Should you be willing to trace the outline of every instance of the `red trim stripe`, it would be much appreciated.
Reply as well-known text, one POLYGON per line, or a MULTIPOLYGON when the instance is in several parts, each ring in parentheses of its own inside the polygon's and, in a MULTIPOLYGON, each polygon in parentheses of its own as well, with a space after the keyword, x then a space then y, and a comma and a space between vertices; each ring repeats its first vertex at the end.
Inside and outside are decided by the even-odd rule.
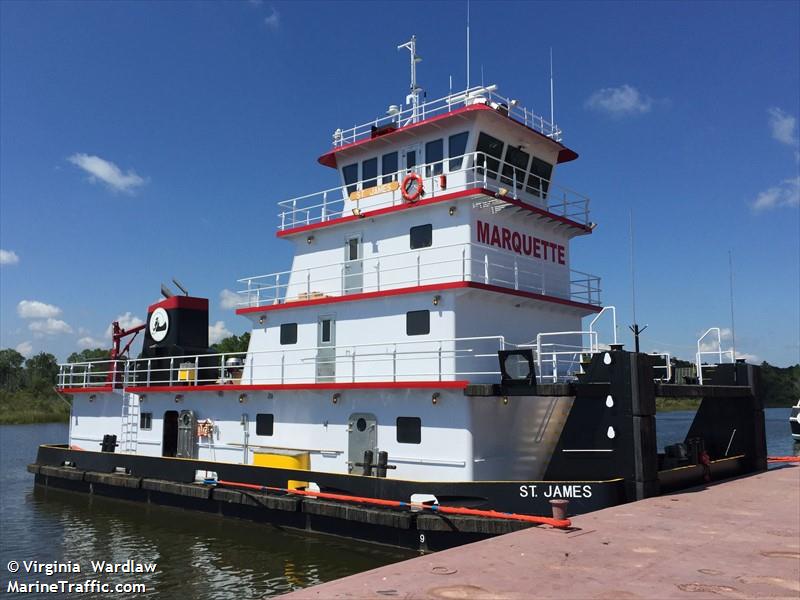
POLYGON ((454 381, 416 381, 394 382, 380 381, 370 382, 331 383, 264 384, 217 385, 171 386, 127 387, 126 391, 139 394, 148 393, 175 393, 213 391, 244 391, 319 390, 368 389, 464 389, 470 382, 463 380, 454 381))
POLYGON ((333 296, 301 301, 237 309, 235 313, 240 315, 255 314, 261 314, 272 311, 326 304, 331 304, 365 300, 383 297, 431 292, 451 289, 468 288, 482 289, 488 291, 506 294, 579 308, 593 312, 599 312, 603 308, 598 306, 566 299, 476 282, 466 281, 456 281, 447 283, 401 288, 341 296, 333 296))
POLYGON ((148 313, 151 313, 158 308, 164 308, 165 310, 174 309, 184 309, 208 311, 209 304, 208 299, 195 297, 183 296, 172 296, 149 306, 148 313))
POLYGON ((111 392, 115 389, 111 386, 103 386, 99 387, 72 387, 58 388, 59 393, 72 394, 80 394, 85 393, 89 394, 96 393, 106 393, 111 392))
POLYGON ((558 165, 578 158, 578 154, 560 143, 511 117, 505 117, 489 106, 481 103, 462 107, 445 114, 441 114, 395 130, 374 138, 365 138, 334 149, 324 154, 317 159, 320 164, 333 168, 337 168, 337 153, 364 145, 378 139, 385 139, 401 133, 408 132, 416 128, 460 115, 465 113, 479 111, 487 111, 500 117, 507 119, 533 133, 561 147, 558 157, 558 165))
POLYGON ((586 233, 592 233, 592 228, 567 218, 517 200, 507 195, 499 195, 485 188, 476 187, 412 203, 406 203, 364 212, 361 217, 350 215, 323 222, 309 224, 277 232, 276 237, 285 237, 309 231, 356 221, 362 218, 370 218, 427 205, 454 200, 469 196, 482 195, 500 199, 508 203, 531 212, 557 221, 580 230, 586 233))

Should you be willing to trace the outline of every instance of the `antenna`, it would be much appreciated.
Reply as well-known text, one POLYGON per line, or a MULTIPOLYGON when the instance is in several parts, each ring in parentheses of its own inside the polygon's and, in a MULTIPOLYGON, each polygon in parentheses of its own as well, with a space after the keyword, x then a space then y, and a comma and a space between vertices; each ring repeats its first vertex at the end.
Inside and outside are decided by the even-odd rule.
POLYGON ((554 89, 553 66, 553 56, 552 47, 550 47, 550 118, 551 130, 555 131, 554 110, 554 89))
POLYGON ((484 67, 482 63, 481 65, 481 87, 485 87, 484 80, 484 67))
POLYGON ((406 98, 406 103, 412 105, 412 111, 411 122, 417 122, 418 116, 419 95, 423 90, 417 85, 416 72, 416 65, 423 60, 416 53, 416 36, 412 35, 411 40, 397 47, 398 50, 406 49, 410 50, 411 81, 410 88, 410 92, 406 98))
POLYGON ((466 89, 469 89, 470 85, 470 0, 467 0, 467 10, 466 33, 466 89))
POLYGON ((174 295, 172 291, 164 284, 162 282, 161 286, 161 290, 160 290, 163 297, 167 299, 173 297, 174 295))
POLYGON ((177 279, 173 277, 172 282, 182 291, 185 296, 189 296, 189 294, 187 290, 177 279))
POLYGON ((636 317, 636 303, 635 282, 634 259, 634 234, 632 209, 630 209, 629 216, 630 251, 631 282, 632 300, 633 324, 628 328, 633 332, 634 336, 635 351, 638 355, 640 351, 640 334, 649 327, 646 325, 642 328, 639 327, 636 317))
POLYGON ((730 299, 731 321, 732 354, 732 358, 735 363, 736 360, 735 332, 734 311, 734 278, 733 271, 732 252, 729 248, 729 264, 730 286, 730 299))

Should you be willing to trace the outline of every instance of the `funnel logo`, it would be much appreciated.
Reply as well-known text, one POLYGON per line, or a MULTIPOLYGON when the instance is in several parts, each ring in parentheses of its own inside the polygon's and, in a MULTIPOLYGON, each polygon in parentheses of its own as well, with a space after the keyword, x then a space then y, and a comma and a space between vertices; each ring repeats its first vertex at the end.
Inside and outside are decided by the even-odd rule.
POLYGON ((167 311, 163 308, 157 308, 151 315, 149 323, 149 332, 152 339, 156 342, 160 342, 165 339, 169 329, 169 317, 167 311))

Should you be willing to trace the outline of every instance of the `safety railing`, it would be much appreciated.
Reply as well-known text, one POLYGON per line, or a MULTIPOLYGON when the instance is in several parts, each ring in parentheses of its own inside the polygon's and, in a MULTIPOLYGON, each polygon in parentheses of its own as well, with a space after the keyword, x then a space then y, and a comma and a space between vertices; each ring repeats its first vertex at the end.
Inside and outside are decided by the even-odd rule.
POLYGON ((589 227, 589 198, 579 193, 544 178, 530 174, 525 169, 481 152, 471 152, 466 154, 374 177, 279 202, 279 229, 283 231, 302 226, 326 222, 348 214, 405 204, 399 184, 410 171, 421 177, 425 200, 459 191, 483 188, 503 197, 507 197, 589 227))
POLYGON ((656 374, 656 379, 668 382, 672 380, 672 370, 671 357, 669 353, 650 352, 649 356, 661 359, 652 365, 653 369, 656 374), (661 364, 661 360, 663 360, 663 364, 661 364))
POLYGON ((697 369, 698 381, 701 386, 704 382, 704 369, 713 369, 716 364, 724 363, 725 357, 729 357, 731 363, 735 362, 733 350, 722 350, 722 335, 720 327, 710 327, 697 341, 696 363, 697 369), (711 365, 703 363, 704 357, 716 357, 717 362, 711 365), (712 334, 716 335, 709 344, 704 340, 712 334))
POLYGON ((245 278, 238 280, 244 287, 239 293, 241 299, 239 306, 250 307, 287 303, 325 297, 457 281, 469 281, 562 298, 597 306, 601 303, 600 277, 579 271, 559 271, 560 264, 521 256, 476 243, 464 243, 386 254, 349 261, 345 261, 245 278))
POLYGON ((412 107, 402 110, 398 108, 387 115, 348 129, 337 129, 333 135, 333 147, 340 147, 372 136, 375 130, 393 126, 399 128, 436 116, 448 113, 466 106, 483 104, 489 106, 504 115, 556 141, 562 141, 562 130, 552 123, 522 106, 516 99, 502 96, 496 93, 497 85, 473 87, 419 104, 416 110, 412 107))
POLYGON ((158 358, 131 359, 127 361, 101 361, 80 364, 92 372, 92 377, 77 377, 76 363, 59 364, 58 386, 62 388, 88 388, 109 386, 109 381, 116 381, 116 387, 184 386, 242 384, 340 383, 381 381, 448 381, 464 379, 471 381, 495 381, 499 376, 497 351, 506 348, 503 336, 487 336, 420 341, 390 342, 329 347, 325 346, 249 352, 187 355, 158 358))
POLYGON ((61 388, 75 387, 80 388, 106 387, 123 382, 126 363, 124 360, 99 360, 95 361, 68 363, 59 365, 59 372, 57 378, 57 386, 61 388))

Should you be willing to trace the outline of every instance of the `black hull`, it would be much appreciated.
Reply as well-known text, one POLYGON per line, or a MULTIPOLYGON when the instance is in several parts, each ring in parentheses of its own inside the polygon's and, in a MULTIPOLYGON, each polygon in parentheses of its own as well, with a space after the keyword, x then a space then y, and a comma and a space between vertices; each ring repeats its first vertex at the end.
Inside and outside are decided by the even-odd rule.
POLYGON ((581 514, 620 504, 625 501, 623 480, 525 482, 519 481, 421 482, 183 459, 73 450, 62 446, 40 446, 36 464, 28 468, 36 474, 37 485, 219 514, 309 531, 331 534, 426 551, 438 550, 530 527, 531 522, 383 508, 275 493, 251 492, 230 487, 214 487, 194 483, 197 471, 214 471, 219 479, 285 489, 289 480, 314 481, 322 491, 373 498, 408 501, 412 494, 433 494, 444 505, 544 516, 551 516, 550 499, 570 496, 569 515, 581 514), (127 474, 115 474, 123 468, 127 474))

